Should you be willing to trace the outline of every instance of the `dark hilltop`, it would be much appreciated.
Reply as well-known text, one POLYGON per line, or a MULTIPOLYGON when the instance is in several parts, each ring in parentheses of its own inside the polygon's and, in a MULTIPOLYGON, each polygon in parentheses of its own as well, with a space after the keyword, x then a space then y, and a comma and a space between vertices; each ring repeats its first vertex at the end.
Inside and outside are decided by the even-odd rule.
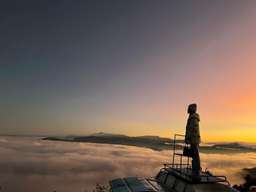
MULTIPOLYGON (((69 142, 79 142, 92 143, 109 144, 113 144, 133 146, 149 148, 153 150, 161 151, 162 150, 166 150, 170 149, 173 145, 172 146, 173 141, 171 138, 167 138, 156 136, 137 136, 135 137, 118 134, 112 134, 100 132, 98 133, 86 136, 71 136, 57 137, 59 136, 51 137, 46 137, 42 140, 60 141, 69 142)), ((256 152, 256 149, 249 146, 243 145, 237 142, 233 143, 216 143, 204 144, 200 147, 200 151, 204 153, 233 153, 252 152, 256 152)), ((178 148, 181 148, 182 141, 178 141, 178 148)))

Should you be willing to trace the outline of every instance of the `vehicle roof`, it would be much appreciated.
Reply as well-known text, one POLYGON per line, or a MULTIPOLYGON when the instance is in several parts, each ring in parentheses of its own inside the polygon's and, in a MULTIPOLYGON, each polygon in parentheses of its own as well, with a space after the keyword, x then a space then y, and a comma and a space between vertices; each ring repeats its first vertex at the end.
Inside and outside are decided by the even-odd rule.
POLYGON ((166 175, 165 182, 163 183, 156 178, 146 178, 132 177, 113 179, 115 180, 110 181, 111 191, 114 192, 237 192, 237 191, 229 186, 222 183, 190 183, 185 181, 178 177, 176 177, 172 175, 166 175))

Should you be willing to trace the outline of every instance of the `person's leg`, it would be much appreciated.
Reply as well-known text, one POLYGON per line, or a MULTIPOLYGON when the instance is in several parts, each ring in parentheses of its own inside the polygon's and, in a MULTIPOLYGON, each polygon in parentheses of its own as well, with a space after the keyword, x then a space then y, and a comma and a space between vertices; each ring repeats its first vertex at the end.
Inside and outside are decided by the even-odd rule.
POLYGON ((192 164, 192 172, 193 176, 198 177, 200 177, 200 170, 201 168, 200 163, 200 159, 198 145, 196 145, 192 144, 191 147, 193 151, 192 164))

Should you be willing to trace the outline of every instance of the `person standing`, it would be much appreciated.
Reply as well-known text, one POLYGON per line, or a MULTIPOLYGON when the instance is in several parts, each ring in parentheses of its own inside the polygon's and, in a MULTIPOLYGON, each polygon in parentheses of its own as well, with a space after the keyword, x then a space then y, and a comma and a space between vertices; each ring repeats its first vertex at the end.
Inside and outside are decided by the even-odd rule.
POLYGON ((187 122, 186 128, 185 141, 186 144, 190 144, 190 146, 192 153, 192 176, 194 180, 200 180, 200 172, 201 168, 200 164, 199 145, 201 141, 200 136, 199 124, 200 118, 198 113, 196 113, 197 111, 197 106, 194 102, 194 104, 190 104, 187 111, 189 115, 187 122))

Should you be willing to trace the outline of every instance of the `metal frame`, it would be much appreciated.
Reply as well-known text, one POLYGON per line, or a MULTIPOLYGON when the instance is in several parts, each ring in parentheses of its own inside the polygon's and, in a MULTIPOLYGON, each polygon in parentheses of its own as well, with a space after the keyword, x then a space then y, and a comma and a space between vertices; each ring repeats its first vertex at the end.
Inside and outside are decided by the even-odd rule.
MULTIPOLYGON (((192 164, 191 166, 190 161, 191 158, 183 155, 183 150, 181 153, 177 153, 176 151, 177 147, 177 138, 183 138, 182 140, 184 141, 183 146, 189 147, 187 146, 189 145, 185 143, 185 135, 180 134, 176 134, 174 135, 173 144, 173 154, 172 163, 170 164, 164 164, 164 168, 163 169, 169 172, 171 170, 170 169, 174 171, 171 171, 177 173, 177 176, 181 177, 186 180, 192 181, 191 174, 192 173, 188 171, 192 169, 192 164), (179 163, 177 163, 175 162, 176 158, 176 156, 180 156, 179 163), (186 158, 186 163, 183 163, 183 160, 185 156, 186 158)), ((226 177, 227 176, 217 175, 212 175, 209 173, 205 171, 201 173, 203 173, 200 177, 204 179, 201 179, 200 183, 210 183, 223 182, 228 184, 229 185, 230 185, 226 177)))
POLYGON ((172 167, 177 169, 178 167, 179 169, 186 168, 191 168, 190 161, 190 157, 186 156, 187 159, 186 164, 183 164, 183 157, 186 157, 182 154, 184 153, 176 153, 176 143, 177 137, 181 137, 183 140, 186 148, 189 145, 187 144, 186 144, 184 139, 185 137, 185 135, 177 134, 174 135, 173 144, 173 152, 172 167), (179 164, 176 164, 175 161, 175 157, 177 156, 181 157, 180 158, 179 164), (179 165, 181 166, 178 166, 179 165))

